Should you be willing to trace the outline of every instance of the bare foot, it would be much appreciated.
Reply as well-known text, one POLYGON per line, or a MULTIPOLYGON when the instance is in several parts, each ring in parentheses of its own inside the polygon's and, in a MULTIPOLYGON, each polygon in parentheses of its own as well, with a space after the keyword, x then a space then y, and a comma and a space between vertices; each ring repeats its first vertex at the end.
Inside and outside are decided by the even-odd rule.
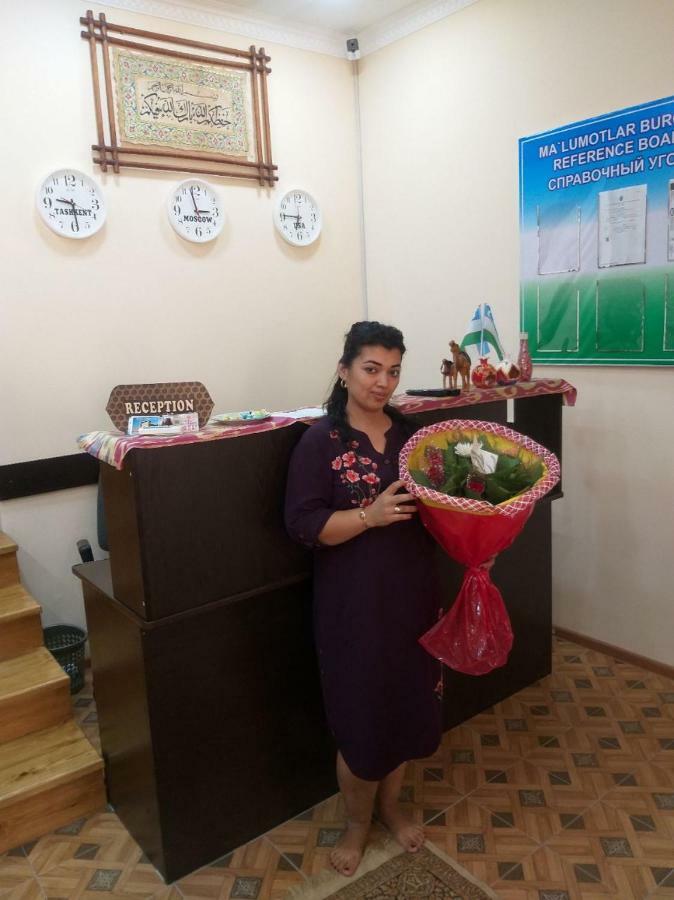
POLYGON ((425 836, 423 828, 412 821, 398 806, 391 809, 380 808, 380 816, 382 820, 405 851, 413 853, 418 851, 423 845, 425 841, 425 836))
POLYGON ((331 863, 338 873, 348 877, 354 874, 360 863, 369 831, 369 825, 352 822, 348 822, 344 833, 331 853, 330 858, 331 863))

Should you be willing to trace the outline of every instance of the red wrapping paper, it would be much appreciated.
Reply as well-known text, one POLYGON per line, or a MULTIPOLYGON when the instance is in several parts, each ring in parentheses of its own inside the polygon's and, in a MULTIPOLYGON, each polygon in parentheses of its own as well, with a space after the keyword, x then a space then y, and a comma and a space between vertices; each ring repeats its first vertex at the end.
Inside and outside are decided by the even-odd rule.
POLYGON ((513 641, 512 627, 501 593, 491 579, 489 570, 495 556, 513 543, 530 517, 536 501, 550 490, 559 480, 559 463, 554 455, 531 439, 498 424, 475 421, 451 420, 420 429, 407 443, 400 454, 400 474, 409 490, 417 499, 421 521, 448 555, 466 567, 461 588, 451 609, 419 640, 426 651, 455 670, 472 675, 482 675, 506 663, 513 641), (544 463, 544 474, 530 489, 498 506, 484 501, 450 496, 415 483, 409 471, 409 456, 428 439, 443 432, 461 430, 494 435, 537 456, 544 463))
POLYGON ((451 610, 420 638, 420 643, 430 654, 455 670, 472 675, 482 675, 506 663, 513 643, 513 635, 508 614, 501 593, 492 581, 489 572, 491 559, 512 544, 531 514, 534 505, 521 511, 514 518, 472 516, 463 512, 449 509, 439 510, 422 504, 418 505, 421 520, 433 536, 452 558, 466 567, 460 591, 451 610))

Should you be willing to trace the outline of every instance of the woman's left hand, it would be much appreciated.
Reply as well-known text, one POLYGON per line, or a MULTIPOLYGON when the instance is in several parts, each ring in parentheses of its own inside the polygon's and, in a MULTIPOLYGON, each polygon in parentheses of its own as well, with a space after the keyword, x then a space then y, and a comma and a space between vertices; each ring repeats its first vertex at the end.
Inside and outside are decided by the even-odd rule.
POLYGON ((405 486, 405 481, 397 480, 380 493, 376 500, 370 506, 366 507, 367 523, 369 527, 383 527, 411 519, 417 511, 414 495, 406 493, 395 493, 405 486))

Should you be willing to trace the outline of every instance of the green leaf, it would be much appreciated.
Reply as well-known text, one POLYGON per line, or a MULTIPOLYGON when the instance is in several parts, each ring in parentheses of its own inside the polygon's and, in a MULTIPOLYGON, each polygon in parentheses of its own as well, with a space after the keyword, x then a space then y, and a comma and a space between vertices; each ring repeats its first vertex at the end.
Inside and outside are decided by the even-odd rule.
POLYGON ((532 485, 543 476, 544 469, 543 464, 539 460, 535 460, 531 465, 527 467, 527 470, 530 481, 530 486, 532 485))
POLYGON ((498 460, 496 468, 496 473, 505 473, 510 471, 520 465, 520 461, 518 457, 513 457, 501 455, 498 460))
POLYGON ((422 486, 429 488, 434 488, 434 486, 426 474, 426 473, 420 470, 409 470, 409 474, 416 483, 422 486))
POLYGON ((457 471, 449 476, 445 482, 439 489, 441 491, 450 495, 460 495, 460 489, 462 485, 466 480, 467 472, 457 471))
POLYGON ((456 455, 455 450, 455 444, 450 444, 443 451, 443 462, 446 472, 448 472, 455 469, 459 463, 461 458, 456 455))
POLYGON ((495 480, 493 476, 488 476, 485 480, 486 484, 485 491, 485 499, 494 504, 495 505, 503 502, 509 499, 513 496, 512 492, 502 486, 495 480))

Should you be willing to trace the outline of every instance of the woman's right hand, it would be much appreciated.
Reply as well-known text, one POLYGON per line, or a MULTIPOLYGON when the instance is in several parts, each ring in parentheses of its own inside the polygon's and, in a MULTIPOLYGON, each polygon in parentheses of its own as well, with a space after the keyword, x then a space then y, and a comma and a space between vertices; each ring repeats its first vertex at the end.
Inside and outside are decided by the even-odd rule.
POLYGON ((396 493, 400 488, 405 486, 405 481, 397 480, 384 490, 371 505, 365 507, 368 527, 382 527, 411 519, 416 512, 415 500, 414 496, 408 493, 396 493))

